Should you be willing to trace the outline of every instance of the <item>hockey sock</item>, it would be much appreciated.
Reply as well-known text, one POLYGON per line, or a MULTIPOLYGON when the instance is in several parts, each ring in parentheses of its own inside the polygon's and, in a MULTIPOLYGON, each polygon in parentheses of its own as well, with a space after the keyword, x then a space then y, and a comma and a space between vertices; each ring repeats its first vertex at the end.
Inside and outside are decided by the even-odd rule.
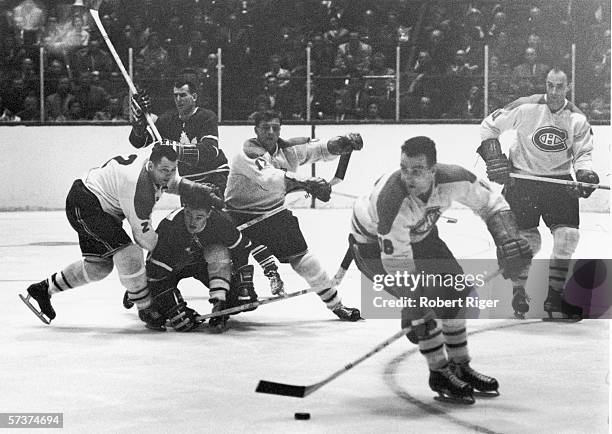
POLYGON ((274 257, 266 245, 258 245, 252 248, 251 252, 253 256, 263 270, 267 270, 268 268, 273 267, 276 269, 278 268, 275 262, 274 257))
POLYGON ((552 230, 553 238, 553 248, 549 264, 549 287, 555 291, 562 293, 565 285, 565 281, 567 277, 570 260, 577 246, 579 239, 579 233, 578 229, 569 227, 558 227, 552 230))
MULTIPOLYGON (((532 228, 524 230, 520 230, 520 235, 524 237, 528 240, 529 244, 534 256, 538 253, 541 247, 541 237, 539 232, 537 228, 532 228)), ((530 266, 526 266, 517 279, 512 279, 513 288, 525 288, 528 277, 530 266)))
POLYGON ((118 271, 120 281, 127 291, 129 299, 135 304, 139 310, 149 307, 151 303, 151 298, 147 284, 146 271, 144 263, 142 250, 136 244, 131 244, 116 252, 113 258, 114 263, 118 271))
POLYGON ((65 290, 82 286, 90 282, 101 280, 108 275, 112 271, 113 267, 112 260, 90 257, 85 258, 85 259, 72 263, 60 271, 51 275, 47 280, 49 287, 49 294, 54 294, 65 290))
POLYGON ((462 363, 469 362, 470 358, 467 345, 466 320, 464 319, 444 319, 442 322, 442 331, 449 359, 457 363, 462 363))
POLYGON ((447 365, 448 360, 444 345, 444 338, 442 335, 442 328, 439 320, 435 320, 436 324, 434 329, 429 330, 425 336, 420 336, 418 344, 420 352, 424 355, 430 370, 434 371, 442 368, 447 365))
POLYGON ((308 252, 299 258, 292 260, 290 263, 293 269, 308 282, 309 285, 314 288, 322 288, 317 293, 318 295, 328 308, 332 310, 340 305, 341 300, 335 287, 330 287, 331 280, 326 272, 322 267, 318 259, 312 253, 308 252))
POLYGON ((231 274, 231 263, 230 252, 225 246, 215 244, 204 247, 203 255, 206 262, 209 279, 208 285, 210 289, 209 295, 211 299, 217 299, 222 301, 226 301, 226 295, 230 288, 231 274))

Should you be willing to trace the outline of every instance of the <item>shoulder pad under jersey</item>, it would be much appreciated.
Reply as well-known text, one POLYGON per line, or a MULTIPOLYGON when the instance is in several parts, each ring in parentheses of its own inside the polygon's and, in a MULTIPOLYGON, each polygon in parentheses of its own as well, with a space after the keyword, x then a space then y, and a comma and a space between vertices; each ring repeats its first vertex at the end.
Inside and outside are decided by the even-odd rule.
POLYGON ((318 139, 311 139, 307 137, 295 137, 293 138, 287 139, 287 140, 279 138, 278 142, 277 142, 279 149, 283 149, 288 148, 293 146, 302 145, 311 142, 316 142, 320 140, 318 139))
POLYGON ((256 138, 251 138, 246 141, 243 145, 243 150, 246 156, 252 159, 255 159, 262 156, 266 154, 267 151, 258 143, 256 138))
POLYGON ((152 182, 146 170, 146 165, 144 165, 139 175, 133 200, 134 200, 134 207, 137 217, 142 220, 148 220, 155 204, 155 190, 152 182))
POLYGON ((392 225, 407 194, 404 186, 401 180, 399 169, 390 176, 382 187, 378 196, 376 204, 376 208, 379 220, 377 232, 384 235, 390 232, 392 225))
POLYGON ((438 163, 436 166, 435 180, 437 185, 448 183, 466 181, 472 183, 476 181, 476 177, 473 173, 466 169, 458 165, 448 164, 444 164, 438 163))
POLYGON ((528 96, 519 98, 506 105, 503 110, 512 110, 522 105, 527 104, 545 104, 544 94, 536 94, 528 96))

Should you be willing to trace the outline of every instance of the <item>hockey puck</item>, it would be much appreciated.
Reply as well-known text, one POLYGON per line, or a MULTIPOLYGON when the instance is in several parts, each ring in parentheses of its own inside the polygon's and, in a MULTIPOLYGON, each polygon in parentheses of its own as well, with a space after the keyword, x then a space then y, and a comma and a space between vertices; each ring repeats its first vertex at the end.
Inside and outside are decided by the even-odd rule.
POLYGON ((297 420, 309 420, 310 418, 310 413, 304 412, 297 412, 294 414, 294 418, 297 420))

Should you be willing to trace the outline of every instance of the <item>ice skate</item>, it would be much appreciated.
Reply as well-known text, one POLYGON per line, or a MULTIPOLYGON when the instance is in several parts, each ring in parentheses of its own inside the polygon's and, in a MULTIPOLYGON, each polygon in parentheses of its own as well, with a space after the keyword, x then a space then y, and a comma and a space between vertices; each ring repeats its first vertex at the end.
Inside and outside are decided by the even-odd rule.
POLYGON ((578 306, 567 303, 563 298, 561 293, 550 288, 549 289, 548 296, 544 303, 544 309, 550 317, 542 319, 545 321, 560 322, 577 322, 582 320, 582 309, 578 306))
POLYGON ((51 296, 48 292, 49 286, 47 280, 42 281, 31 285, 27 288, 28 295, 25 297, 19 293, 21 299, 43 323, 48 324, 57 316, 51 304, 50 300, 51 296), (33 298, 38 304, 40 311, 30 302, 30 298, 33 298))
MULTIPOLYGON (((227 329, 227 322, 229 317, 230 316, 226 315, 219 316, 210 318, 208 322, 210 330, 214 333, 224 333, 227 329)), ((215 299, 210 300, 213 304, 212 313, 218 312, 226 309, 228 304, 224 301, 215 299)))
POLYGON ((432 390, 440 395, 434 398, 439 401, 460 404, 465 404, 469 405, 474 404, 475 400, 473 394, 473 389, 470 384, 458 378, 452 371, 449 365, 439 370, 433 371, 430 370, 429 385, 432 390))
POLYGON ((455 375, 461 380, 471 385, 474 390, 474 395, 479 396, 492 397, 499 396, 498 390, 499 386, 498 381, 494 378, 478 372, 471 368, 468 362, 460 364, 451 363, 451 368, 455 375))
POLYGON ((359 320, 363 318, 361 318, 359 309, 347 307, 340 303, 331 311, 343 321, 347 321, 354 322, 359 320))
POLYGON ((145 323, 145 327, 151 330, 158 331, 166 331, 166 318, 153 307, 148 307, 138 311, 139 318, 145 323))
POLYGON ((530 297, 527 295, 524 287, 517 287, 513 289, 512 307, 514 310, 514 316, 519 319, 525 319, 525 315, 529 310, 529 305, 530 297))
POLYGON ((134 305, 134 303, 129 299, 129 295, 127 291, 126 290, 123 297, 123 301, 122 303, 124 308, 127 309, 131 309, 134 305))
POLYGON ((286 293, 284 289, 284 283, 281 278, 277 270, 264 271, 264 275, 269 278, 271 293, 272 295, 282 297, 286 296, 286 293))

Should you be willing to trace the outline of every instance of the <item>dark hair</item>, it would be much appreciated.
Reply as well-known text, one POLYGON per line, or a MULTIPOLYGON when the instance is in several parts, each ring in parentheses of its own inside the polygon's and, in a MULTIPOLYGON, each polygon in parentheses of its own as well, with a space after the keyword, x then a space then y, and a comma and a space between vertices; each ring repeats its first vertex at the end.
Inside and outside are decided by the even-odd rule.
POLYGON ((414 157, 420 155, 425 155, 427 162, 430 167, 437 162, 437 158, 435 144, 431 139, 425 136, 417 136, 409 139, 404 142, 401 148, 402 153, 409 157, 414 157))
POLYGON ((171 146, 157 144, 153 146, 149 160, 155 164, 159 164, 164 156, 171 161, 175 161, 178 159, 178 155, 171 146))
POLYGON ((178 77, 174 82, 173 86, 177 88, 179 88, 185 85, 189 86, 189 92, 193 94, 194 93, 198 94, 198 85, 192 80, 186 77, 178 77))
POLYGON ((193 189, 188 189, 182 192, 180 196, 183 206, 191 208, 200 210, 202 209, 208 212, 212 209, 209 197, 193 189))
POLYGON ((253 117, 254 123, 255 121, 255 126, 259 126, 259 124, 263 122, 267 122, 273 119, 278 119, 282 121, 280 113, 277 112, 273 110, 264 110, 266 111, 261 111, 256 113, 253 117))

